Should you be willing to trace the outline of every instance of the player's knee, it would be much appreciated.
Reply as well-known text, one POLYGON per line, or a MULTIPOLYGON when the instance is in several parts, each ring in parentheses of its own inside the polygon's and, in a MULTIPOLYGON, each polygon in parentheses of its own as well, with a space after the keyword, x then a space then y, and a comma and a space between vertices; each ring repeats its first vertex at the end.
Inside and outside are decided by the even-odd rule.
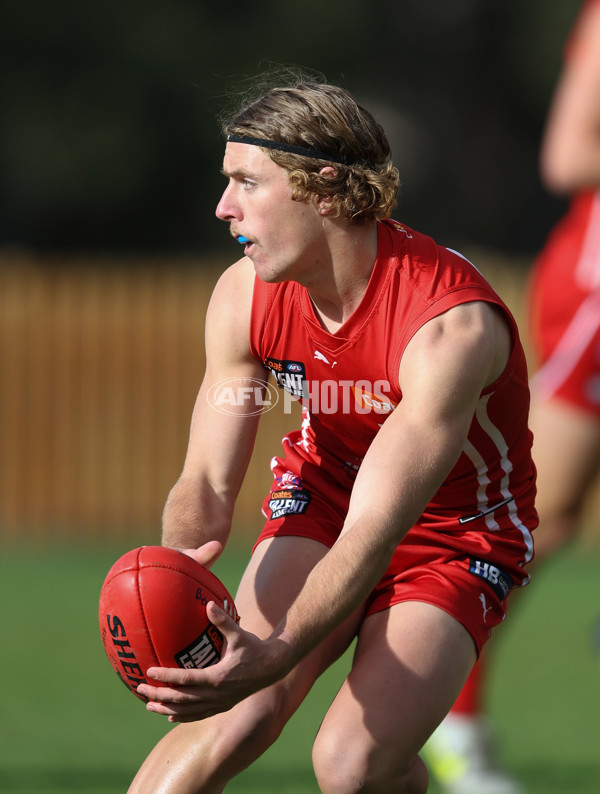
POLYGON ((407 794, 424 794, 428 786, 428 776, 426 768, 422 761, 417 757, 404 758, 399 743, 395 746, 370 743, 366 746, 358 742, 349 741, 347 736, 338 740, 330 735, 326 736, 319 734, 313 748, 313 764, 320 790, 325 794, 379 794, 383 791, 391 791, 407 794))

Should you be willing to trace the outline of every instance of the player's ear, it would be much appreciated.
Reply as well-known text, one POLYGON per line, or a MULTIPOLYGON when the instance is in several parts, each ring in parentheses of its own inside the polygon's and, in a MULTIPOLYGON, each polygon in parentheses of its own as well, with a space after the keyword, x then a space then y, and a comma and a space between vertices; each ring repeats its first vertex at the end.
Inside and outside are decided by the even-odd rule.
POLYGON ((333 166, 329 165, 325 166, 319 170, 319 174, 327 178, 334 178, 337 174, 336 170, 333 166))
MULTIPOLYGON (((319 213, 323 215, 327 215, 330 212, 332 204, 331 197, 323 195, 325 196, 316 196, 316 202, 319 213)), ((336 169, 332 166, 325 166, 319 171, 319 175, 327 179, 328 178, 333 179, 337 174, 336 169)))

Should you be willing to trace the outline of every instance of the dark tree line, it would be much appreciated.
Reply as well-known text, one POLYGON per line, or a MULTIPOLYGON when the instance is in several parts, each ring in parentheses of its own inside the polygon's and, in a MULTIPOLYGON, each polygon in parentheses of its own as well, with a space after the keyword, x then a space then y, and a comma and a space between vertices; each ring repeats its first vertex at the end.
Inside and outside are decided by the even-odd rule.
POLYGON ((208 3, 201 0, 135 0, 125 3, 71 0, 6 2, 0 14, 0 82, 2 123, 0 127, 0 246, 23 246, 42 251, 187 252, 207 253, 231 244, 213 213, 223 183, 219 171, 223 147, 216 116, 239 86, 274 63, 310 67, 347 88, 376 113, 388 131, 403 183, 397 217, 451 245, 476 244, 516 253, 534 253, 564 202, 547 195, 540 183, 537 168, 539 142, 552 89, 560 67, 565 38, 579 6, 578 0, 397 0, 328 0, 208 3))

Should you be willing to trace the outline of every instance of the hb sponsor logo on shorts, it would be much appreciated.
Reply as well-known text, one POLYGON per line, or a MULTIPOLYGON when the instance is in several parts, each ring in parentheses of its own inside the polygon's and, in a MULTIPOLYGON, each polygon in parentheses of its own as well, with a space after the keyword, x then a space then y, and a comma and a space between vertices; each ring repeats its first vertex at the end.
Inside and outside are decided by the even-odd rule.
POLYGON ((474 558, 470 558, 469 565, 469 571, 487 582, 495 592, 501 602, 507 596, 514 583, 511 576, 492 564, 486 561, 474 558))

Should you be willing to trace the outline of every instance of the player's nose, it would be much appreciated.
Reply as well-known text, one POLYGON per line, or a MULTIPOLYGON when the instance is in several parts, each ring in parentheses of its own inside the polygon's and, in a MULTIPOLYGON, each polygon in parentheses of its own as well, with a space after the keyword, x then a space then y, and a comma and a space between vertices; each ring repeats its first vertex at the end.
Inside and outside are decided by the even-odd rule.
POLYGON ((215 215, 220 219, 229 222, 242 219, 241 211, 237 203, 234 199, 230 185, 224 191, 217 205, 215 215))

